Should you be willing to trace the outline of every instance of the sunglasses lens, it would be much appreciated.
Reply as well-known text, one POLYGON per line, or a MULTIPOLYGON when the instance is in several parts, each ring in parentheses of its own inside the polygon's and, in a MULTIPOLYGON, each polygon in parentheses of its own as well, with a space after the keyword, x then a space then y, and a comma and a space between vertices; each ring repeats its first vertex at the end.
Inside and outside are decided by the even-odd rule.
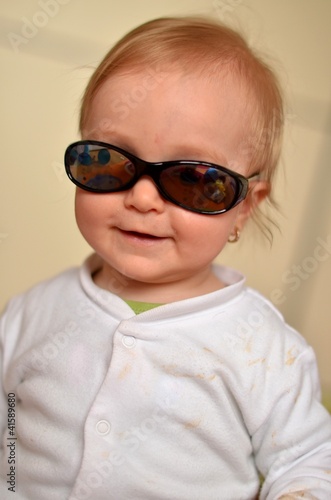
POLYGON ((184 207, 198 212, 201 211, 205 213, 221 212, 231 208, 237 199, 237 195, 239 191, 239 187, 237 179, 229 174, 219 169, 204 165, 185 165, 181 164, 166 169, 161 173, 160 182, 165 192, 174 200, 184 207))
POLYGON ((115 150, 98 145, 90 144, 80 144, 69 147, 66 153, 66 164, 72 178, 76 184, 83 188, 98 192, 109 192, 118 190, 124 187, 131 182, 135 174, 135 168, 131 161, 120 153, 115 150))
POLYGON ((142 175, 149 175, 157 185, 164 197, 183 208, 200 213, 209 214, 215 214, 227 211, 244 198, 247 191, 247 186, 241 177, 217 166, 192 162, 186 162, 157 164, 147 163, 124 152, 107 144, 81 141, 68 147, 65 156, 65 163, 67 172, 72 181, 81 188, 98 193, 107 193, 125 190, 131 188, 142 175))

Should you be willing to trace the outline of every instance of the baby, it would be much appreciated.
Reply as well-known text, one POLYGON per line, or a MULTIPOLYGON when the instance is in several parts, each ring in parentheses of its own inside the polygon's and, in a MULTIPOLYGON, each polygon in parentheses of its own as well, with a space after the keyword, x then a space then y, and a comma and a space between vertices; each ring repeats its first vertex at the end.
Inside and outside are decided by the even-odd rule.
POLYGON ((75 209, 79 230, 95 252, 80 268, 70 269, 9 302, 1 321, 2 405, 9 410, 1 412, 2 437, 0 497, 37 500, 235 500, 300 498, 327 500, 331 498, 331 418, 319 401, 320 390, 314 353, 302 337, 287 325, 272 304, 246 285, 241 273, 212 263, 227 243, 237 241, 248 220, 253 216, 267 233, 268 229, 258 211, 262 201, 272 200, 272 180, 279 157, 283 117, 282 99, 276 77, 266 64, 255 55, 238 33, 207 19, 169 18, 147 22, 124 37, 106 56, 92 76, 83 98, 80 123, 82 140, 69 146, 64 156, 67 175, 77 186, 75 209), (252 314, 260 318, 252 326, 252 314))

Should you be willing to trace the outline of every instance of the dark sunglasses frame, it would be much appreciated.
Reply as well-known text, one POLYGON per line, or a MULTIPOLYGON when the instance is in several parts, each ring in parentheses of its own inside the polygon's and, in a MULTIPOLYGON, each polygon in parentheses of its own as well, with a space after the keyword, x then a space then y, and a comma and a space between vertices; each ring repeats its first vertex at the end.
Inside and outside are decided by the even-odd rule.
POLYGON ((147 162, 120 148, 111 144, 103 142, 91 140, 83 140, 72 143, 68 146, 65 152, 64 160, 66 172, 69 178, 75 185, 84 190, 95 193, 104 194, 125 191, 133 187, 140 178, 146 175, 151 177, 163 198, 176 205, 184 209, 194 212, 207 215, 217 215, 228 211, 244 200, 248 192, 249 185, 249 181, 259 177, 259 173, 255 173, 247 178, 222 166, 204 161, 185 160, 158 162, 147 162), (210 211, 188 206, 178 201, 166 192, 159 180, 161 172, 173 166, 204 166, 218 170, 235 180, 237 191, 230 206, 219 210, 210 211), (134 176, 131 181, 124 185, 114 189, 104 189, 92 188, 86 185, 82 184, 74 178, 71 172, 71 165, 70 157, 72 151, 75 147, 89 145, 113 150, 128 159, 134 166, 136 170, 134 176))

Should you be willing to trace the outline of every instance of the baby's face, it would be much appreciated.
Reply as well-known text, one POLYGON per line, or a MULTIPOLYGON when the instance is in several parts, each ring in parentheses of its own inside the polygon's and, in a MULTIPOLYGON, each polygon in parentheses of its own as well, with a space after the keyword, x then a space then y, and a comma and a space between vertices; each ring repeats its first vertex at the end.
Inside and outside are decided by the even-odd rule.
MULTIPOLYGON (((211 291, 219 287, 211 270, 211 262, 221 251, 235 225, 243 226, 243 202, 228 212, 218 215, 202 215, 188 211, 169 202, 162 198, 152 180, 145 175, 130 190, 108 194, 96 194, 77 189, 76 202, 76 215, 79 228, 87 241, 103 260, 100 283, 111 283, 112 273, 123 277, 123 297, 130 298, 130 285, 135 283, 146 284, 146 289, 151 285, 173 284, 178 293, 176 297, 192 296, 211 291)), ((200 77, 178 73, 164 72, 150 76, 145 71, 128 76, 114 76, 103 84, 92 103, 85 128, 84 139, 98 140, 115 145, 147 161, 188 160, 208 161, 227 167, 244 175, 248 175, 247 158, 241 157, 240 153, 245 123, 245 99, 238 86, 233 82, 217 86, 200 77)))

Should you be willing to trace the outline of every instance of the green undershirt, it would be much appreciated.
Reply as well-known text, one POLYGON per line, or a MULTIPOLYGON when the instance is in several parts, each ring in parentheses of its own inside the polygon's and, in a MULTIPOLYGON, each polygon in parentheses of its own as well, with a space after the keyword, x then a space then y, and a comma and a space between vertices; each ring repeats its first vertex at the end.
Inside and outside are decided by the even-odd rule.
POLYGON ((125 301, 133 310, 136 314, 139 314, 162 305, 163 304, 155 303, 144 302, 129 300, 125 300, 125 301))

